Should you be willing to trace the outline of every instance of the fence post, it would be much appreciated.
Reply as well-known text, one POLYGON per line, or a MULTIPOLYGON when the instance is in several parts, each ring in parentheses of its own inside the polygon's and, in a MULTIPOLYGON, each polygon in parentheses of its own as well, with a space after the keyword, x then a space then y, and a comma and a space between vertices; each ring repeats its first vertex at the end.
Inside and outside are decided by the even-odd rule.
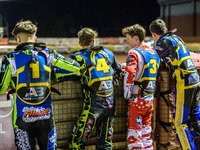
MULTIPOLYGON (((159 123, 158 127, 159 137, 159 144, 158 146, 159 150, 165 150, 167 149, 167 145, 165 145, 169 143, 169 130, 168 126, 163 126, 163 124, 168 123, 169 123, 169 107, 163 97, 159 96, 158 105, 158 115, 159 123), (166 130, 167 128, 167 132, 166 130)), ((170 86, 169 77, 169 73, 167 69, 162 69, 164 68, 160 69, 159 74, 160 79, 159 82, 159 92, 165 92, 169 90, 169 84, 170 86)), ((165 94, 164 96, 166 100, 169 100, 169 94, 165 94)))

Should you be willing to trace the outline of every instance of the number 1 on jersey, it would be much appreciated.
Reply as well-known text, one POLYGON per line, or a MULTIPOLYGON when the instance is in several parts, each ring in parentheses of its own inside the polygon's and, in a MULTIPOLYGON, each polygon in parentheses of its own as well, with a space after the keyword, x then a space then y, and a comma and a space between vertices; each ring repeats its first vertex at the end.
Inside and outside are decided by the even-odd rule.
POLYGON ((30 64, 30 68, 32 68, 32 78, 35 79, 40 78, 40 74, 39 61, 35 62, 37 63, 32 63, 30 64))

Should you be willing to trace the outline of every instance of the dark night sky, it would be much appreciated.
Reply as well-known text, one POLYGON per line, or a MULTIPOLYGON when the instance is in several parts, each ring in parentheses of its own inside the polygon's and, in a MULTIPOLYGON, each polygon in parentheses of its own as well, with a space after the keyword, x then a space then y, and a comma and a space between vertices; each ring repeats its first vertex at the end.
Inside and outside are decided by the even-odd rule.
POLYGON ((89 27, 94 29, 98 31, 100 37, 113 37, 122 36, 121 29, 128 26, 138 23, 144 26, 147 31, 147 36, 149 33, 148 26, 152 21, 158 17, 160 12, 160 8, 156 0, 101 0, 97 1, 91 0, 51 0, 44 0, 6 1, 0 0, 0 13, 8 19, 9 23, 9 32, 11 32, 16 22, 21 19, 26 20, 28 19, 34 22, 38 27, 38 31, 37 36, 42 37, 76 37, 79 30, 84 27, 89 27))

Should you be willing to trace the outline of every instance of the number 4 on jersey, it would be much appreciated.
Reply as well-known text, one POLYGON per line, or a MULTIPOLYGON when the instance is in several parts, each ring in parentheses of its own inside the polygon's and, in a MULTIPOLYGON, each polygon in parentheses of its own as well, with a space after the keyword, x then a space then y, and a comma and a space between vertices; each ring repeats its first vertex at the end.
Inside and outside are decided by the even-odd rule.
POLYGON ((103 71, 104 73, 108 73, 110 68, 108 64, 106 62, 105 58, 101 58, 97 60, 96 70, 99 71, 103 71))

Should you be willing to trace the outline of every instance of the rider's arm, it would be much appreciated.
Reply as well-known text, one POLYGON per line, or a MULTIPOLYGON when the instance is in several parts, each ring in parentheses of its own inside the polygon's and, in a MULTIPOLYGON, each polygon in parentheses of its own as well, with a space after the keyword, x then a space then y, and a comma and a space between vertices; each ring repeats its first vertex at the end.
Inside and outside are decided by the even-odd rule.
POLYGON ((138 57, 136 53, 134 52, 129 52, 126 62, 126 66, 125 71, 128 72, 127 81, 128 84, 132 84, 133 85, 134 80, 135 82, 134 78, 136 74, 136 71, 138 67, 138 57))
POLYGON ((130 51, 127 58, 126 62, 126 66, 124 74, 124 98, 126 99, 130 98, 132 90, 132 87, 135 80, 134 78, 136 74, 136 71, 138 67, 138 58, 137 54, 133 51, 130 51))
POLYGON ((122 67, 121 66, 117 61, 116 57, 115 57, 113 53, 113 60, 112 67, 114 70, 114 78, 118 78, 116 79, 122 78, 122 73, 123 75, 122 71, 122 67))
POLYGON ((6 56, 4 56, 2 60, 1 70, 0 77, 0 94, 4 94, 6 92, 10 86, 12 74, 12 71, 11 66, 6 56))
POLYGON ((76 61, 70 58, 66 58, 58 53, 56 51, 54 54, 54 58, 53 65, 56 76, 57 79, 64 76, 75 75, 79 74, 77 75, 79 75, 80 67, 79 63, 76 61))

